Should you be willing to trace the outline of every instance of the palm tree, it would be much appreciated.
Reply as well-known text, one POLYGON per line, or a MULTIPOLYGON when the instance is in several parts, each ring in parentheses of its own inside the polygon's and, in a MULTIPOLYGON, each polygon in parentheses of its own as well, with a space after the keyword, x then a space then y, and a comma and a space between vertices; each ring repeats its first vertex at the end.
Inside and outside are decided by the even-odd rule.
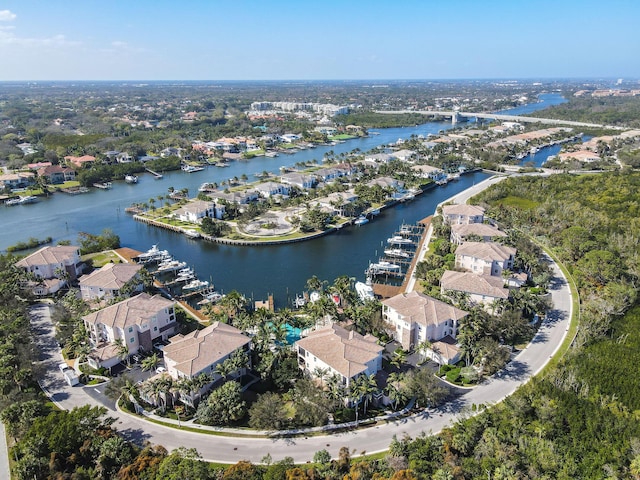
POLYGON ((126 361, 128 367, 130 358, 128 346, 125 344, 121 338, 117 338, 114 342, 116 346, 116 355, 120 361, 126 361))
POLYGON ((372 398, 373 394, 379 390, 374 373, 368 376, 363 375, 359 378, 363 379, 361 381, 360 389, 364 403, 363 410, 363 414, 366 415, 367 408, 368 404, 372 398))
POLYGON ((432 343, 427 339, 425 339, 425 340, 419 343, 416 347, 416 351, 420 353, 423 361, 426 360, 426 351, 432 349, 432 343))
POLYGON ((324 289, 325 282, 320 280, 319 280, 317 276, 313 275, 312 277, 308 279, 306 283, 306 287, 307 291, 311 292, 314 291, 322 292, 324 289))
POLYGON ((158 357, 157 353, 153 353, 152 355, 148 357, 143 359, 141 362, 141 367, 143 371, 153 370, 157 367, 160 362, 160 358, 158 357))

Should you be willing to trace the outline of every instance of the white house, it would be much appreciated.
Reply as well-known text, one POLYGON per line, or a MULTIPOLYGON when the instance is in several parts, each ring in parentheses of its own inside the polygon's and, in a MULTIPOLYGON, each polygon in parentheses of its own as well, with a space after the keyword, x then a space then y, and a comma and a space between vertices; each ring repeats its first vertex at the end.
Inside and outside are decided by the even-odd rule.
POLYGON ((267 198, 278 195, 287 196, 290 194, 291 189, 290 185, 285 184, 277 182, 263 182, 252 186, 254 189, 264 197, 267 198))
POLYGON ((101 299, 110 300, 119 296, 123 287, 129 282, 136 283, 133 286, 133 292, 141 292, 144 286, 140 280, 139 273, 142 268, 141 265, 126 263, 107 263, 101 268, 89 274, 81 276, 79 280, 81 298, 86 301, 101 299))
POLYGON ((382 353, 384 348, 377 343, 377 338, 371 335, 362 336, 356 332, 347 330, 336 324, 316 330, 308 336, 297 341, 295 345, 298 356, 299 366, 312 376, 317 378, 317 372, 322 371, 326 372, 326 378, 336 374, 341 378, 342 384, 348 387, 352 379, 362 375, 376 374, 382 367, 382 353))
POLYGON ((221 219, 224 213, 224 207, 216 205, 216 203, 212 201, 207 201, 195 199, 173 212, 173 216, 178 218, 182 221, 193 223, 201 223, 202 219, 206 217, 221 219))
POLYGON ((483 223, 485 210, 483 207, 473 205, 459 204, 454 204, 452 205, 444 205, 442 208, 442 215, 445 222, 450 225, 459 224, 479 223, 483 223))
POLYGON ((501 276, 503 270, 513 270, 514 263, 516 252, 515 248, 506 246, 493 242, 466 242, 458 246, 455 252, 455 264, 456 268, 467 270, 477 274, 481 274, 497 276, 501 276))
POLYGON ((175 302, 158 295, 151 296, 145 293, 135 296, 104 308, 83 317, 83 321, 94 349, 89 356, 89 363, 96 368, 103 366, 108 368, 117 364, 120 360, 114 347, 116 340, 120 339, 127 347, 130 355, 136 353, 140 350, 149 351, 153 350, 153 342, 159 339, 166 340, 178 330, 174 308, 175 302))
POLYGON ((284 174, 280 177, 282 182, 290 185, 296 186, 304 190, 312 188, 316 184, 316 179, 312 176, 293 172, 284 174))
POLYGON ((16 266, 25 270, 33 274, 40 282, 34 285, 34 293, 37 295, 45 295, 54 293, 66 285, 68 281, 74 281, 82 272, 84 265, 80 259, 80 252, 78 246, 47 246, 40 249, 17 262, 16 266))
POLYGON ((395 338, 405 350, 409 350, 425 340, 439 340, 449 335, 455 338, 457 334, 458 321, 469 313, 467 312, 418 292, 414 291, 397 295, 382 302, 382 310, 383 318, 389 325, 395 338))

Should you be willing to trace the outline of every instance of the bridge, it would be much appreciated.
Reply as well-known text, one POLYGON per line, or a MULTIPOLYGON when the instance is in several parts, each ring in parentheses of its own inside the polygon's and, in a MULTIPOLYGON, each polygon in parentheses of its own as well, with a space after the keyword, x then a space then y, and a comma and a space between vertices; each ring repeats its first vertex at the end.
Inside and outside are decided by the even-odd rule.
POLYGON ((565 120, 512 115, 493 113, 485 113, 454 111, 436 111, 400 110, 381 110, 373 112, 380 114, 419 114, 433 117, 437 120, 447 118, 451 118, 451 123, 455 125, 460 121, 473 118, 475 119, 508 121, 522 123, 535 123, 551 125, 563 125, 581 127, 603 128, 620 130, 625 128, 620 127, 565 120))

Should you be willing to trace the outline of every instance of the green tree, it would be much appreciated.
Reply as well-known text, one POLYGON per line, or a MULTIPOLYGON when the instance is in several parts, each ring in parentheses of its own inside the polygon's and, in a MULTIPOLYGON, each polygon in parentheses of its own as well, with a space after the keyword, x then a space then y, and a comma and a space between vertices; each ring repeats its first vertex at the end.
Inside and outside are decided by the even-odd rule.
POLYGON ((211 393, 205 402, 201 402, 197 410, 196 416, 199 422, 206 425, 228 425, 242 418, 246 412, 246 404, 241 397, 241 388, 239 383, 235 381, 229 381, 211 392, 211 393))

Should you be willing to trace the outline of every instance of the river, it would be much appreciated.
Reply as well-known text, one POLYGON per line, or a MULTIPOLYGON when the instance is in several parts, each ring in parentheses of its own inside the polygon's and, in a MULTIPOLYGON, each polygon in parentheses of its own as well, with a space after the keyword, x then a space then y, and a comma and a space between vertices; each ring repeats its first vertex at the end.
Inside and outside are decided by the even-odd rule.
MULTIPOLYGON (((266 171, 277 173, 280 167, 315 159, 321 162, 325 153, 332 151, 337 155, 358 148, 363 151, 413 135, 425 135, 452 128, 448 123, 432 122, 414 127, 371 130, 379 134, 331 146, 324 146, 274 158, 260 157, 252 160, 231 162, 228 168, 209 167, 203 171, 189 174, 179 171, 167 173, 161 181, 142 174, 138 184, 132 185, 117 181, 111 190, 93 190, 87 194, 72 196, 58 193, 35 204, 0 208, 0 217, 3 227, 0 233, 0 250, 31 237, 39 238, 52 237, 54 243, 64 239, 77 243, 78 232, 98 233, 108 227, 121 237, 121 245, 145 252, 153 243, 171 252, 176 259, 186 261, 202 279, 210 280, 218 290, 225 292, 235 289, 256 300, 265 299, 269 293, 274 295, 277 305, 282 306, 302 291, 307 279, 314 275, 330 282, 343 274, 363 280, 365 268, 380 257, 386 241, 402 223, 413 223, 433 213, 437 204, 487 177, 481 172, 465 175, 459 180, 434 189, 409 202, 384 211, 372 221, 364 226, 346 228, 339 232, 311 241, 279 246, 238 247, 208 243, 134 221, 124 210, 129 205, 166 195, 170 186, 176 189, 188 188, 191 196, 195 196, 200 185, 205 182, 218 182, 245 174, 253 181, 255 173, 266 171)), ((536 110, 563 101, 554 94, 540 96, 541 101, 532 105, 536 110)), ((157 206, 164 200, 156 200, 157 206)))

